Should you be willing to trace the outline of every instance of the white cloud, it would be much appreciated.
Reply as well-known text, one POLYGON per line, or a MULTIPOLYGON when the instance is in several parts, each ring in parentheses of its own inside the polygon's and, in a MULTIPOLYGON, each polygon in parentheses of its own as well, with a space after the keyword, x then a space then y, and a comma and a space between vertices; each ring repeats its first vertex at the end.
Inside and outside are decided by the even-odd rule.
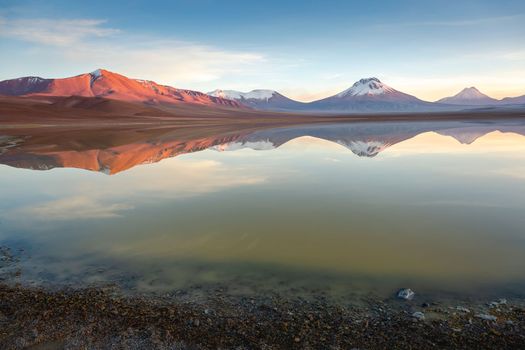
POLYGON ((102 67, 115 70, 119 72, 133 77, 154 80, 161 83, 172 84, 181 88, 180 84, 197 82, 212 81, 231 74, 241 74, 250 68, 254 68, 254 64, 264 62, 264 56, 254 53, 229 51, 199 44, 170 40, 153 40, 142 38, 131 43, 86 43, 64 51, 62 55, 77 62, 84 62, 94 67, 102 67))
POLYGON ((76 44, 87 38, 96 37, 107 37, 119 33, 119 29, 108 28, 104 27, 106 20, 90 19, 61 19, 57 20, 43 19, 0 19, 0 35, 4 37, 18 39, 35 43, 47 45, 66 46, 76 44))
MULTIPOLYGON (((12 19, 0 18, 0 36, 32 43, 50 60, 61 61, 74 67, 82 66, 84 70, 92 70, 96 68, 104 68, 137 78, 142 78, 180 87, 185 87, 180 85, 218 80, 222 77, 253 72, 255 65, 261 70, 260 64, 266 61, 264 56, 258 53, 227 50, 203 44, 167 38, 133 35, 115 28, 108 27, 106 20, 94 19, 12 19)), ((59 77, 62 72, 53 77, 59 77)))
POLYGON ((384 24, 384 23, 375 25, 372 27, 383 29, 387 29, 405 27, 420 27, 424 26, 437 27, 460 27, 482 25, 486 25, 490 24, 494 25, 505 22, 518 21, 523 20, 523 15, 510 15, 508 16, 501 16, 478 18, 446 20, 444 21, 431 21, 400 22, 392 23, 384 24))

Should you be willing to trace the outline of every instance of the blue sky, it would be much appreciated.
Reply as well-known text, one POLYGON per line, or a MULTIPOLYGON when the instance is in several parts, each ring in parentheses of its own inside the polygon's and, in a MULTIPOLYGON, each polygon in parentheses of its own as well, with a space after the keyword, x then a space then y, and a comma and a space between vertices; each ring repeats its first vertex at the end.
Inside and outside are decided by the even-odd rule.
POLYGON ((52 1, 0 0, 0 79, 31 75, 62 77, 74 75, 101 67, 133 77, 149 79, 178 87, 207 91, 217 88, 247 90, 270 87, 300 100, 310 100, 330 95, 345 89, 359 78, 373 76, 398 89, 428 100, 434 100, 473 85, 495 97, 525 95, 525 1, 438 1, 272 1, 185 0, 157 1, 52 1))

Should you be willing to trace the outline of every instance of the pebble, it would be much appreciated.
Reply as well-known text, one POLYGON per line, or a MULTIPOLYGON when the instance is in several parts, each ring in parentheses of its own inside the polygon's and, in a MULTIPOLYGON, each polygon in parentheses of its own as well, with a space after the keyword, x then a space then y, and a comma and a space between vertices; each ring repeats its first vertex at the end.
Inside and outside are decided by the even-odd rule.
POLYGON ((466 313, 470 313, 470 310, 467 308, 461 306, 457 306, 456 309, 458 311, 464 312, 466 313))
POLYGON ((486 314, 479 314, 475 316, 484 320, 491 321, 496 321, 497 319, 497 317, 492 315, 486 314))
POLYGON ((398 298, 406 300, 411 300, 414 298, 415 294, 416 293, 411 290, 412 289, 406 288, 398 291, 397 296, 398 298))
POLYGON ((414 312, 412 315, 413 318, 419 321, 425 320, 425 316, 424 313, 417 311, 418 312, 414 312))
POLYGON ((494 308, 499 307, 497 306, 505 305, 507 304, 507 300, 503 298, 501 299, 496 300, 498 301, 493 301, 489 303, 489 307, 494 308))

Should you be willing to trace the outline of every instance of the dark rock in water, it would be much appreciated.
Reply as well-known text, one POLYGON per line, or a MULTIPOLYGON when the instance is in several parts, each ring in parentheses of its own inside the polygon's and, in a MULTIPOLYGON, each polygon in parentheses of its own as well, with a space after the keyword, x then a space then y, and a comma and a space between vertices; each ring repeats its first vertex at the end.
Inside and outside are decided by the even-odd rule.
POLYGON ((430 306, 430 304, 426 302, 422 303, 421 306, 425 308, 430 306))
POLYGON ((406 300, 411 300, 414 298, 415 294, 410 288, 405 288, 398 291, 397 296, 398 298, 406 300))

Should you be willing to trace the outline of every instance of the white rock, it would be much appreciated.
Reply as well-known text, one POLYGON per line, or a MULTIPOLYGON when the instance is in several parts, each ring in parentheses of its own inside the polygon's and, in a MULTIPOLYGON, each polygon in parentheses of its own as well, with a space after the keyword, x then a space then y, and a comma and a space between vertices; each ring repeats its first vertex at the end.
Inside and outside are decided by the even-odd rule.
POLYGON ((456 310, 467 313, 470 313, 470 310, 467 308, 461 306, 457 306, 459 307, 456 307, 456 310))
POLYGON ((497 317, 492 315, 486 314, 479 314, 475 316, 484 320, 491 321, 496 321, 497 319, 497 317))
POLYGON ((416 293, 411 290, 412 289, 406 288, 398 291, 397 296, 398 298, 406 300, 411 300, 414 298, 415 294, 416 293))
POLYGON ((497 306, 505 305, 507 304, 507 300, 503 298, 501 299, 496 300, 498 301, 493 301, 489 303, 489 307, 494 308, 499 307, 497 306))

